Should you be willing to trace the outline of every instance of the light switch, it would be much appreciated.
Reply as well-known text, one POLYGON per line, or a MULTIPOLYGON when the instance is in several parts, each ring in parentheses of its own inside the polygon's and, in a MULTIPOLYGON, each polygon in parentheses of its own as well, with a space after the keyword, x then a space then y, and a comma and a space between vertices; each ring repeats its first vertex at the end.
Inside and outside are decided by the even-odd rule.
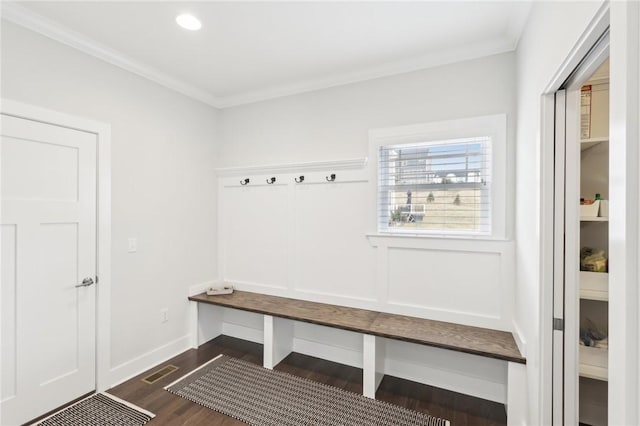
POLYGON ((137 250, 137 238, 129 238, 128 241, 128 252, 131 253, 135 253, 137 250))

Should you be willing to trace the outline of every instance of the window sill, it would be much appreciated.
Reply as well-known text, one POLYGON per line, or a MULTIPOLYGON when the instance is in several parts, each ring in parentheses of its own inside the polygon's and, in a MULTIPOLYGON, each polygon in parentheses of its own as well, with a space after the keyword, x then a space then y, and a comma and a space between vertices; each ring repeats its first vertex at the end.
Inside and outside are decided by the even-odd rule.
POLYGON ((452 235, 431 235, 404 233, 381 232, 377 233, 370 233, 364 234, 372 247, 388 247, 426 249, 457 250, 466 250, 494 252, 498 246, 504 247, 513 244, 513 240, 482 235, 483 236, 472 236, 466 235, 462 236, 452 235))

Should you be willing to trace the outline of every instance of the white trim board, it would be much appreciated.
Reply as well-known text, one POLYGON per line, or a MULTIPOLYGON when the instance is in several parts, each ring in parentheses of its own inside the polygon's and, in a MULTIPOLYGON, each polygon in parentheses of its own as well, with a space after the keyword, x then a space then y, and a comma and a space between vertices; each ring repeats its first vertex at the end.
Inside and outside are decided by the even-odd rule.
POLYGON ((96 273, 99 278, 96 293, 96 391, 100 392, 108 389, 111 385, 110 373, 111 351, 111 126, 107 124, 7 99, 2 99, 0 107, 1 113, 17 117, 91 133, 97 135, 97 204, 97 252, 96 273))
POLYGON ((254 174, 312 172, 317 171, 359 169, 364 168, 367 164, 367 157, 341 160, 333 160, 295 163, 281 164, 242 166, 223 168, 216 169, 216 174, 221 177, 247 175, 248 174, 254 174))
POLYGON ((635 1, 622 2, 611 2, 610 117, 610 145, 609 149, 610 173, 610 203, 611 209, 609 224, 610 258, 617 261, 611 263, 609 271, 609 329, 611 345, 609 349, 609 375, 608 424, 640 424, 640 408, 638 402, 640 394, 640 320, 638 313, 640 306, 638 283, 640 272, 638 264, 640 232, 640 175, 638 169, 640 158, 638 139, 640 135, 640 3, 635 1))

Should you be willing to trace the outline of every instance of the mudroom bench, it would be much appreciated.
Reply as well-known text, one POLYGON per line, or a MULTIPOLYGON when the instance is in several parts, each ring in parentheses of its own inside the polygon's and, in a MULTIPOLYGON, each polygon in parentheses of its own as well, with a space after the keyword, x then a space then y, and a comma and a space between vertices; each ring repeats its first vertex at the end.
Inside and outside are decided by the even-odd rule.
POLYGON ((198 304, 215 305, 264 315, 264 367, 272 368, 293 351, 293 321, 299 321, 361 333, 363 337, 363 394, 374 399, 377 388, 383 378, 384 348, 384 339, 393 339, 501 360, 508 364, 507 405, 508 424, 520 417, 522 404, 526 359, 521 354, 511 333, 503 331, 361 309, 243 291, 234 291, 232 295, 208 296, 205 292, 188 298, 195 305, 195 347, 199 346, 197 339, 199 327, 204 325, 199 323, 197 309, 198 304))

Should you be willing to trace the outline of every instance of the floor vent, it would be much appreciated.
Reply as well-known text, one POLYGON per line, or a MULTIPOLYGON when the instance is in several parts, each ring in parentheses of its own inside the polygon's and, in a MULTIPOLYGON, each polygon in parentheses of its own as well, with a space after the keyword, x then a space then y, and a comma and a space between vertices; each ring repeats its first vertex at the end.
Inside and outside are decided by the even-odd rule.
POLYGON ((171 365, 167 365, 161 369, 149 375, 142 379, 143 383, 152 384, 179 369, 177 366, 171 365))

